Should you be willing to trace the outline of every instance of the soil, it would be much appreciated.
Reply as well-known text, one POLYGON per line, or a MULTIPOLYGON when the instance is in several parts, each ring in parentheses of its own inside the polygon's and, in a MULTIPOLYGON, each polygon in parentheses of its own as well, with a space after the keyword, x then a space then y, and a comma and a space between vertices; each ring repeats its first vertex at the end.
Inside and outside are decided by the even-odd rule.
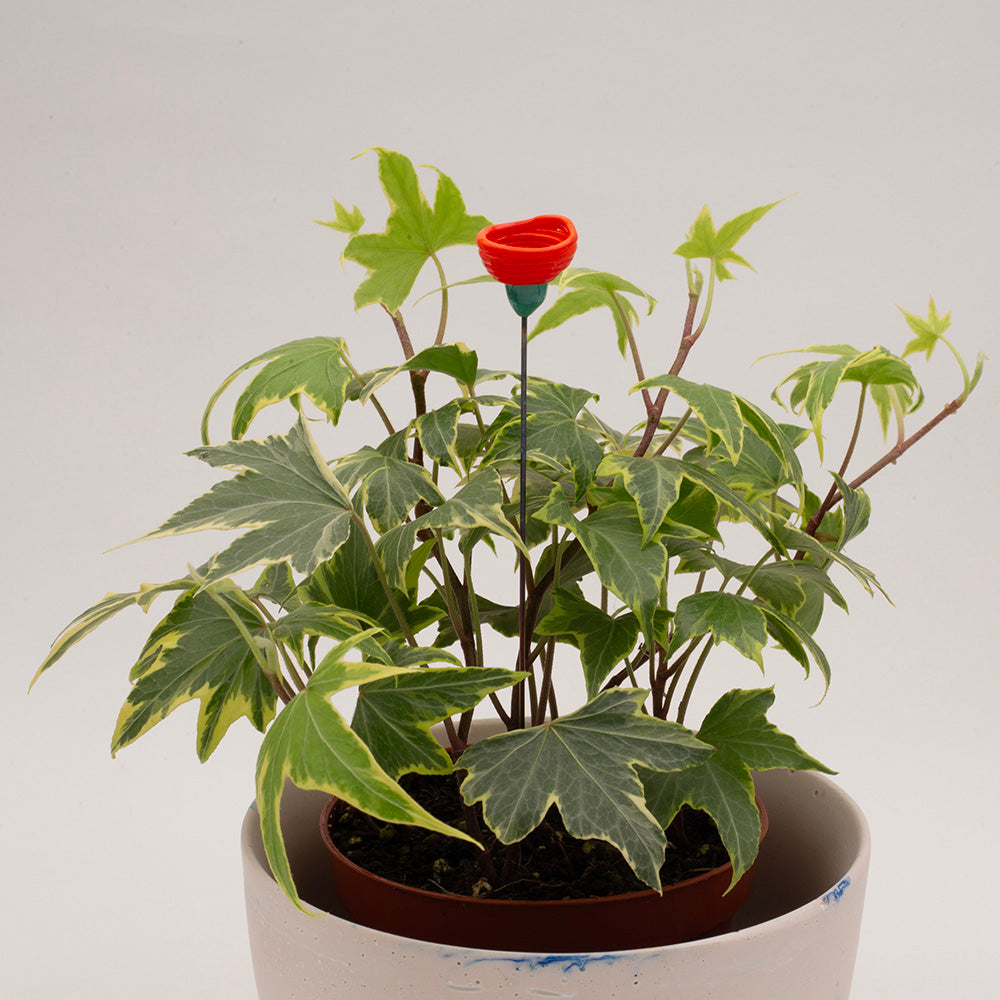
MULTIPOLYGON (((579 841, 567 834, 554 806, 539 827, 523 841, 509 847, 498 842, 483 822, 480 806, 464 808, 455 776, 407 775, 399 783, 433 815, 479 839, 486 848, 485 853, 462 841, 412 826, 381 823, 345 804, 331 813, 330 834, 338 849, 357 865, 381 877, 429 891, 489 898, 542 900, 600 897, 649 889, 634 874, 618 851, 600 840, 579 841)), ((714 824, 706 814, 685 807, 667 831, 668 845, 660 879, 665 887, 725 864, 729 860, 714 824)))

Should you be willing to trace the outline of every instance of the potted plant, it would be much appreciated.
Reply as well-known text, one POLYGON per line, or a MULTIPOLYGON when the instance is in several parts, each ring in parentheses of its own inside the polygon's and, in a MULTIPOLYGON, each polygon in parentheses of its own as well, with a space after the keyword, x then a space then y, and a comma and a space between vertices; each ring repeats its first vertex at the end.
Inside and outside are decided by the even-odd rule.
MULTIPOLYGON (((902 313, 909 335, 899 355, 883 347, 814 346, 773 393, 789 413, 781 417, 723 387, 686 380, 684 362, 705 334, 717 290, 745 260, 739 242, 777 203, 759 206, 718 227, 705 207, 676 251, 687 271, 687 295, 678 343, 668 351, 662 334, 640 348, 639 312, 653 313, 654 297, 614 273, 570 266, 578 241, 571 221, 555 215, 496 225, 469 213, 455 183, 439 171, 431 204, 408 158, 380 147, 374 151, 390 210, 382 232, 365 232, 363 215, 336 202, 330 228, 348 237, 341 257, 364 268, 354 304, 382 307, 400 356, 372 372, 356 369, 343 337, 297 339, 252 358, 227 376, 204 409, 201 445, 189 454, 231 474, 147 535, 147 539, 213 528, 242 532, 230 545, 173 580, 106 596, 61 632, 35 679, 86 634, 127 606, 149 607, 163 593, 175 599, 139 654, 111 743, 117 753, 186 701, 199 700, 197 754, 207 760, 232 723, 244 716, 264 735, 257 765, 257 798, 244 835, 292 925, 325 894, 334 910, 350 897, 349 879, 312 889, 321 834, 336 853, 364 855, 336 869, 381 868, 415 889, 381 932, 364 904, 374 890, 367 884, 347 906, 369 948, 424 938, 438 956, 497 946, 467 935, 484 908, 523 933, 502 954, 538 954, 616 955, 716 933, 748 897, 768 788, 783 822, 772 831, 787 855, 787 816, 814 817, 811 801, 844 799, 820 773, 833 773, 766 719, 775 694, 770 687, 724 691, 698 720, 690 712, 713 651, 723 642, 761 667, 768 643, 829 684, 832 669, 815 636, 827 603, 846 609, 840 578, 849 576, 867 592, 881 590, 874 575, 846 553, 870 519, 865 484, 964 403, 982 375, 982 355, 971 372, 946 336, 950 320, 931 301, 926 316, 902 313), (599 415, 595 391, 530 374, 527 341, 584 313, 605 309, 620 352, 635 372, 633 425, 614 428, 599 415), (454 340, 448 324, 451 295, 494 294, 499 280, 520 320, 520 371, 481 366, 473 330, 454 340), (955 356, 962 391, 915 430, 909 425, 925 398, 907 356, 932 353, 940 343, 955 356), (588 916, 625 895, 655 909, 613 918, 614 937, 563 937, 565 895, 583 896, 588 916), (413 340, 403 309, 427 264, 438 274, 440 309, 424 341, 413 340), (696 903, 668 904, 667 871, 683 885, 713 881, 709 895, 724 909, 687 930, 664 929, 696 903), (843 390, 857 396, 857 419, 842 445, 824 439, 824 413, 843 390), (861 471, 852 461, 870 410, 891 442, 880 459, 861 471), (292 405, 294 421, 289 431, 258 439, 247 436, 259 411, 278 402, 292 405), (225 443, 212 443, 209 420, 224 393, 245 374, 225 443), (336 427, 363 414, 378 417, 371 444, 339 451, 336 427), (434 897, 459 903, 458 916, 417 916, 417 929, 395 926, 398 914, 434 897), (467 246, 469 279, 448 284, 439 253, 467 246), (798 452, 811 447, 835 469, 810 487, 798 452), (814 772, 791 799, 773 782, 789 772, 814 772), (536 902, 547 916, 529 931, 518 900, 536 902), (318 827, 316 799, 334 797, 318 827), (414 859, 433 845, 424 868, 414 859)), ((847 887, 824 868, 816 906, 838 907, 847 887)), ((701 961, 698 940, 678 952, 701 961)), ((815 812, 815 828, 835 821, 815 812)))

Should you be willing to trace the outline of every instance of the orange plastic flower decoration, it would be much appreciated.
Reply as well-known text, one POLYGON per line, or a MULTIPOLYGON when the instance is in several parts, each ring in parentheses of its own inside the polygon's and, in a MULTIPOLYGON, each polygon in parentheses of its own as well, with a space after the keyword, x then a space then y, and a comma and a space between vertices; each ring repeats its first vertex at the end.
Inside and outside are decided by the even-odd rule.
POLYGON ((544 215, 521 221, 491 225, 480 231, 477 237, 477 245, 485 268, 490 275, 506 285, 543 285, 554 279, 570 264, 577 246, 577 232, 569 218, 553 215, 544 215))

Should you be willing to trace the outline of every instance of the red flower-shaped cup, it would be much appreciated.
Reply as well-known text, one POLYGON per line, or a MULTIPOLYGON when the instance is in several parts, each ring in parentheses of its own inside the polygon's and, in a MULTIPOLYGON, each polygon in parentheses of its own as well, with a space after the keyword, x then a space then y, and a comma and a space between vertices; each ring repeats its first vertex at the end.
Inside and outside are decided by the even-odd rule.
POLYGON ((491 276, 508 286, 531 285, 543 285, 554 279, 570 264, 577 246, 577 232, 569 218, 553 215, 544 215, 521 221, 491 225, 483 229, 477 236, 477 245, 485 268, 491 276))

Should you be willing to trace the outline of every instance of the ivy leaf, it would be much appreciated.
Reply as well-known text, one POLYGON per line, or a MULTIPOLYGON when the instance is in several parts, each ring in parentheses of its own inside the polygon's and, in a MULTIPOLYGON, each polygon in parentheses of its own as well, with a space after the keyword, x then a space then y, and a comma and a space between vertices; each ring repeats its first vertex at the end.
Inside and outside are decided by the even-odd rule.
POLYGON ((710 591, 683 597, 676 605, 674 621, 676 629, 673 643, 678 646, 692 638, 710 633, 716 646, 724 640, 763 669, 762 650, 767 640, 766 618, 761 607, 753 601, 737 595, 718 591, 710 591))
POLYGON ((733 690, 723 695, 708 712, 698 731, 698 738, 718 749, 733 750, 748 768, 758 771, 780 768, 796 770, 815 770, 830 774, 836 773, 815 758, 805 753, 792 737, 783 733, 765 718, 774 701, 773 688, 747 690, 733 690))
POLYGON ((186 591, 194 589, 197 585, 193 578, 188 577, 158 585, 143 584, 137 591, 125 593, 110 592, 99 602, 78 615, 55 639, 48 654, 32 679, 29 689, 37 682, 38 678, 63 656, 70 648, 103 623, 127 607, 139 606, 145 613, 157 597, 164 593, 177 590, 186 591))
POLYGON ((733 275, 726 266, 729 262, 753 269, 749 263, 732 249, 756 222, 781 201, 777 201, 753 209, 737 216, 716 229, 707 205, 703 207, 689 231, 687 240, 673 252, 687 259, 707 259, 711 261, 716 277, 720 280, 732 279, 733 275))
POLYGON ((878 386, 883 391, 873 393, 885 430, 892 409, 897 409, 901 418, 903 412, 912 412, 922 404, 923 394, 911 366, 881 346, 863 352, 848 345, 823 345, 799 349, 804 353, 819 353, 833 356, 830 360, 809 362, 796 369, 775 388, 771 398, 781 405, 785 405, 779 393, 783 386, 792 382, 788 406, 794 414, 804 410, 814 428, 820 460, 823 456, 822 420, 843 381, 860 383, 864 393, 878 386))
MULTIPOLYGON (((302 599, 308 602, 342 608, 359 615, 365 620, 374 621, 390 632, 398 631, 399 625, 382 584, 370 550, 357 525, 353 523, 349 528, 346 541, 329 560, 320 565, 299 588, 302 599)), ((427 607, 419 608, 412 607, 402 585, 397 586, 390 577, 390 583, 397 591, 397 605, 414 634, 435 621, 438 616, 427 607)))
POLYGON ((647 808, 664 827, 668 827, 683 805, 704 811, 715 823, 733 867, 730 890, 753 863, 758 853, 761 827, 751 772, 733 750, 722 748, 702 764, 670 775, 642 770, 641 775, 647 808))
POLYGON ((578 711, 533 728, 508 732, 473 745, 460 757, 459 766, 469 771, 461 790, 468 804, 482 800, 485 821, 503 843, 515 843, 536 828, 554 803, 569 834, 580 839, 601 839, 618 848, 639 878, 657 890, 661 889, 659 874, 665 850, 665 833, 643 803, 642 788, 635 770, 636 765, 671 772, 701 763, 712 751, 681 726, 641 714, 640 708, 647 691, 616 688, 601 693, 578 711))
POLYGON ((743 417, 736 397, 732 392, 709 385, 693 383, 674 375, 662 375, 639 382, 629 392, 633 392, 645 388, 666 387, 684 400, 706 428, 723 442, 731 459, 735 463, 738 459, 743 445, 743 417))
POLYGON ((461 342, 431 346, 421 351, 402 364, 395 367, 384 368, 371 373, 359 395, 362 402, 366 401, 374 392, 398 374, 407 371, 436 371, 450 376, 465 386, 474 386, 479 378, 478 354, 461 342))
POLYGON ((441 408, 425 413, 415 419, 416 431, 425 454, 441 465, 461 470, 461 462, 456 450, 458 438, 459 419, 461 414, 461 405, 457 400, 453 400, 441 408))
POLYGON ((498 474, 492 468, 480 468, 456 494, 432 510, 387 532, 377 543, 377 550, 391 585, 398 587, 404 586, 407 565, 412 555, 419 530, 431 529, 448 533, 456 530, 466 533, 480 529, 507 539, 519 549, 523 549, 521 539, 503 513, 501 484, 498 474))
POLYGON ((643 530, 643 540, 650 538, 653 532, 662 529, 664 519, 673 505, 684 500, 683 490, 678 489, 675 496, 675 485, 684 479, 702 488, 733 510, 737 516, 751 524, 765 540, 781 555, 786 552, 783 542, 753 506, 749 504, 718 475, 691 462, 667 456, 632 456, 608 455, 597 469, 600 475, 622 475, 624 487, 635 502, 643 530))
POLYGON ((395 313, 409 294, 420 272, 428 260, 442 249, 452 245, 473 244, 479 231, 490 223, 485 217, 468 215, 461 195, 452 179, 439 171, 433 208, 428 202, 421 189, 413 163, 400 153, 376 147, 379 178, 390 208, 384 232, 376 234, 359 234, 352 237, 343 251, 343 257, 363 266, 369 272, 354 294, 356 308, 381 303, 391 313, 395 313))
POLYGON ((197 752, 200 760, 206 761, 233 722, 245 715, 261 733, 274 716, 276 697, 260 661, 277 655, 264 630, 262 616, 241 590, 227 582, 183 595, 151 634, 130 676, 134 684, 119 715, 112 740, 112 755, 133 742, 182 704, 197 699, 201 704, 197 725, 197 752))
POLYGON ((208 529, 251 529, 216 557, 205 572, 206 584, 254 566, 288 560, 296 570, 309 574, 343 544, 350 529, 353 512, 348 494, 326 467, 302 417, 286 436, 274 435, 262 441, 231 442, 225 445, 206 447, 187 453, 201 458, 214 467, 243 467, 234 478, 220 483, 167 520, 145 538, 155 538, 208 529))
POLYGON ((256 414, 264 407, 298 395, 305 395, 336 424, 347 397, 347 389, 354 376, 345 361, 348 352, 343 338, 315 337, 292 341, 263 353, 240 366, 225 379, 209 400, 202 418, 202 440, 208 442, 208 421, 215 404, 226 389, 243 373, 261 364, 266 365, 252 380, 240 396, 234 408, 231 431, 233 440, 242 439, 256 414))
POLYGON ((807 629, 802 626, 797 619, 787 615, 774 607, 764 604, 761 609, 766 618, 768 632, 803 668, 807 677, 809 673, 809 654, 823 673, 826 688, 828 689, 831 677, 831 667, 822 649, 814 639, 807 629))
POLYGON ((499 475, 493 469, 485 468, 477 471, 461 489, 439 506, 411 522, 409 526, 415 530, 429 528, 448 532, 456 530, 467 531, 480 528, 505 538, 517 547, 523 549, 521 539, 503 513, 502 506, 503 497, 499 475))
POLYGON ((503 669, 475 667, 413 669, 360 686, 351 726, 364 741, 381 767, 394 778, 412 772, 427 774, 449 774, 452 770, 452 759, 430 732, 431 724, 474 707, 489 694, 518 682, 528 674, 503 669))
POLYGON ((433 505, 442 503, 443 497, 425 469, 410 462, 381 452, 365 445, 359 451, 339 459, 335 469, 336 477, 348 490, 360 483, 364 507, 377 531, 384 533, 402 522, 415 505, 421 500, 433 505))
POLYGON ((300 692, 286 705, 266 733, 258 756, 256 782, 257 800, 265 849, 274 877, 294 904, 304 910, 295 886, 281 834, 280 801, 287 779, 302 789, 318 789, 335 796, 385 822, 411 824, 471 842, 471 837, 437 820, 409 797, 378 763, 368 748, 335 708, 332 699, 340 690, 409 671, 405 669, 363 661, 348 663, 340 659, 350 644, 346 642, 329 653, 300 692))
MULTIPOLYGON (((576 500, 581 500, 586 490, 592 483, 603 454, 603 449, 592 432, 582 425, 577 416, 594 394, 586 390, 542 379, 528 379, 527 445, 530 461, 557 470, 569 470, 572 476, 576 500)), ((485 461, 492 463, 518 462, 520 440, 517 410, 503 417, 506 421, 485 461)))
POLYGON ((884 596, 888 596, 871 571, 851 559, 838 549, 832 548, 800 529, 786 523, 777 525, 775 529, 787 549, 803 551, 811 555, 820 566, 824 566, 829 560, 846 568, 869 594, 873 593, 873 588, 878 589, 884 596))
POLYGON ((576 594, 561 588, 555 590, 552 610, 536 626, 536 631, 543 635, 569 635, 580 652, 588 699, 596 696, 602 683, 615 665, 630 653, 635 646, 639 631, 638 622, 634 614, 629 613, 620 617, 613 617, 576 594))
POLYGON ((614 502, 605 506, 579 521, 574 517, 558 486, 546 505, 536 516, 541 520, 571 529, 580 542, 603 584, 625 603, 638 617, 643 634, 651 646, 654 636, 654 616, 667 566, 667 551, 658 539, 643 544, 644 533, 634 505, 614 502))
POLYGON ((715 822, 733 865, 732 888, 757 856, 760 833, 760 820, 755 801, 751 771, 777 768, 804 769, 833 773, 830 769, 803 751, 794 740, 767 721, 766 714, 774 699, 773 689, 732 690, 719 699, 706 716, 697 734, 699 739, 715 747, 717 752, 703 764, 680 772, 668 774, 642 771, 647 807, 666 827, 684 804, 707 812, 715 822))
POLYGON ((900 308, 908 326, 915 336, 907 345, 902 353, 904 358, 913 353, 924 353, 927 360, 931 358, 933 351, 942 336, 951 326, 950 312, 943 316, 939 315, 932 296, 929 300, 927 318, 921 318, 900 308))
POLYGON ((638 317, 634 306, 624 295, 630 295, 644 299, 647 306, 647 315, 651 314, 657 302, 654 298, 630 282, 610 273, 569 267, 563 274, 559 282, 560 294, 555 303, 540 316, 530 335, 529 340, 546 331, 553 329, 573 317, 597 308, 606 307, 611 311, 617 334, 619 352, 625 355, 629 331, 634 327, 638 317), (573 289, 565 293, 566 288, 573 289))
POLYGON ((597 476, 622 476, 625 488, 635 502, 643 533, 642 540, 644 545, 660 530, 668 511, 678 499, 684 477, 683 466, 640 457, 610 454, 604 458, 597 470, 597 476))
POLYGON ((852 490, 842 476, 831 472, 842 498, 843 530, 837 548, 841 548, 864 531, 868 526, 871 510, 871 501, 863 489, 852 490))
POLYGON ((363 215, 355 204, 350 212, 338 201, 334 198, 335 220, 325 221, 316 220, 319 224, 348 235, 353 236, 359 232, 363 226, 365 220, 363 215))

